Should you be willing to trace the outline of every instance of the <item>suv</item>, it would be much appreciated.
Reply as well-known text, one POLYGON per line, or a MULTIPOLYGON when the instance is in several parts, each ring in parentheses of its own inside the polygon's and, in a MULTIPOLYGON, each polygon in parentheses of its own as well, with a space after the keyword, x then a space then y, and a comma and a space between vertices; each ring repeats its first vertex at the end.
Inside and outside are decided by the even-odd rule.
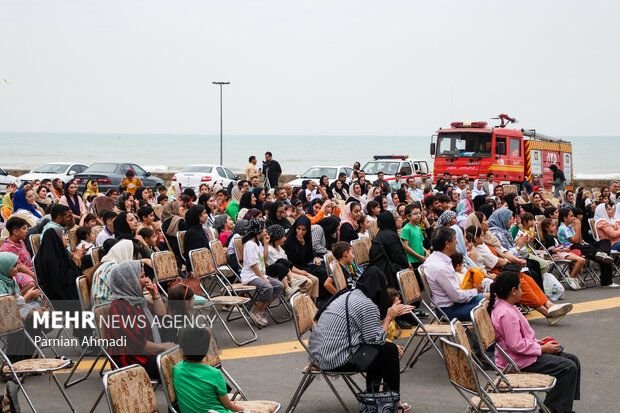
POLYGON ((20 180, 14 176, 11 175, 7 172, 4 169, 0 168, 0 193, 5 194, 7 189, 7 185, 12 184, 16 184, 18 187, 20 184, 20 180))
POLYGON ((295 180, 288 182, 293 187, 301 187, 304 180, 311 180, 318 184, 320 177, 326 175, 330 184, 336 181, 340 173, 345 173, 347 177, 347 181, 349 183, 353 170, 350 166, 313 166, 301 174, 296 176, 295 180))
POLYGON ((414 177, 418 183, 421 181, 421 175, 426 174, 430 175, 427 161, 423 160, 418 160, 408 159, 408 155, 375 155, 372 161, 367 162, 362 169, 366 174, 366 181, 371 183, 377 180, 379 172, 383 172, 385 181, 394 180, 396 172, 400 172, 404 181, 410 177, 414 177))

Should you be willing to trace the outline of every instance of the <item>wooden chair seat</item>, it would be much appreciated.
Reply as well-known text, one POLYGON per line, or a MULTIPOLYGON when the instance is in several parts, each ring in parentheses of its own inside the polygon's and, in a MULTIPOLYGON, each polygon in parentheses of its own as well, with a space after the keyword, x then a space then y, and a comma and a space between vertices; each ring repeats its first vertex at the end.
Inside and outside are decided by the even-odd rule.
POLYGON ((216 297, 212 297, 211 300, 214 304, 221 305, 240 305, 245 304, 250 301, 250 298, 245 297, 233 296, 218 296, 216 297))
POLYGON ((280 408, 280 404, 272 401, 256 400, 251 401, 236 401, 235 404, 242 408, 245 411, 256 413, 272 413, 276 411, 280 408))
MULTIPOLYGON (((554 377, 549 375, 536 373, 522 373, 520 374, 505 374, 506 379, 507 379, 512 387, 516 389, 532 388, 533 389, 548 388, 554 384, 554 377)), ((504 390, 509 389, 507 385, 502 379, 498 378, 495 383, 500 390, 504 390)))
MULTIPOLYGON (((501 409, 505 411, 514 411, 511 409, 534 409, 536 406, 536 400, 534 396, 530 394, 518 393, 489 393, 488 395, 491 400, 497 409, 501 409)), ((480 398, 478 396, 474 396, 471 400, 476 405, 480 402, 480 398)), ((482 410, 490 410, 483 402, 480 406, 482 410)))
POLYGON ((252 285, 247 285, 240 283, 234 283, 226 287, 230 290, 247 292, 250 291, 255 291, 257 287, 252 285))
MULTIPOLYGON (((439 334, 440 335, 450 335, 452 334, 452 330, 450 325, 435 324, 425 324, 424 327, 425 327, 427 332, 431 335, 439 334)), ((424 331, 420 328, 415 334, 421 336, 425 335, 424 331)))
MULTIPOLYGON (((65 368, 71 364, 71 360, 61 359, 50 359, 47 358, 43 359, 29 359, 23 360, 13 363, 13 367, 18 374, 23 372, 46 371, 53 371, 65 368)), ((10 368, 6 365, 3 370, 6 374, 10 372, 10 368)))

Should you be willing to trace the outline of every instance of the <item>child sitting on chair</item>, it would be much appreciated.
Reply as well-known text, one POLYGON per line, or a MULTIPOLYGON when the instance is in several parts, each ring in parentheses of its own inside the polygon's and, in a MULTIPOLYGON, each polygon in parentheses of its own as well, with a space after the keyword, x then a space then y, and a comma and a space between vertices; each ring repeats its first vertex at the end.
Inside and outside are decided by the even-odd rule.
POLYGON ((221 371, 207 364, 206 355, 208 354, 211 340, 211 333, 204 328, 194 327, 181 330, 179 337, 179 342, 183 358, 173 369, 173 383, 179 407, 181 412, 201 412, 216 411, 222 413, 243 412, 243 409, 230 400, 227 394, 227 386, 221 371))

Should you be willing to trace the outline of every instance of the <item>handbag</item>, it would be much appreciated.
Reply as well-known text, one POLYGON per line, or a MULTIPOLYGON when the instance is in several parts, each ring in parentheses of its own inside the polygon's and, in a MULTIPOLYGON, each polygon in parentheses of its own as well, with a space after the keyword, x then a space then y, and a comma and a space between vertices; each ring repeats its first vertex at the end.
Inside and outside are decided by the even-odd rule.
POLYGON ((173 281, 169 285, 168 290, 177 285, 183 285, 188 287, 192 289, 195 295, 202 295, 201 285, 200 281, 193 273, 189 273, 186 278, 178 277, 173 281))
POLYGON ((366 371, 378 355, 379 351, 376 346, 364 343, 362 336, 362 343, 357 351, 353 353, 350 328, 348 304, 350 295, 352 293, 348 293, 345 302, 346 321, 350 355, 349 360, 359 371, 366 371))
POLYGON ((374 392, 370 390, 356 394, 359 404, 359 413, 397 413, 398 409, 398 404, 400 401, 400 396, 398 392, 393 391, 386 389, 383 391, 374 392))

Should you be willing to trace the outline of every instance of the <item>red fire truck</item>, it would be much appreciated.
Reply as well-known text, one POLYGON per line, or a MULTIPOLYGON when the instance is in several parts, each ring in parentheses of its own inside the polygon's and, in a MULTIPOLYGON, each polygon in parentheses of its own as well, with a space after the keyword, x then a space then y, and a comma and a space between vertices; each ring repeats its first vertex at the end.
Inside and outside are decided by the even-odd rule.
POLYGON ((532 174, 538 174, 546 188, 550 189, 548 183, 554 180, 548 166, 556 164, 565 174, 567 187, 572 185, 573 177, 572 147, 570 142, 539 134, 535 130, 506 128, 507 124, 516 122, 516 120, 502 113, 497 119, 501 119, 501 125, 494 127, 489 127, 486 122, 452 122, 450 128, 440 129, 433 135, 431 143, 431 154, 434 158, 434 172, 435 180, 446 172, 458 175, 468 174, 470 179, 483 178, 490 172, 494 173, 498 182, 516 184, 519 188, 524 181, 530 179, 532 174))

